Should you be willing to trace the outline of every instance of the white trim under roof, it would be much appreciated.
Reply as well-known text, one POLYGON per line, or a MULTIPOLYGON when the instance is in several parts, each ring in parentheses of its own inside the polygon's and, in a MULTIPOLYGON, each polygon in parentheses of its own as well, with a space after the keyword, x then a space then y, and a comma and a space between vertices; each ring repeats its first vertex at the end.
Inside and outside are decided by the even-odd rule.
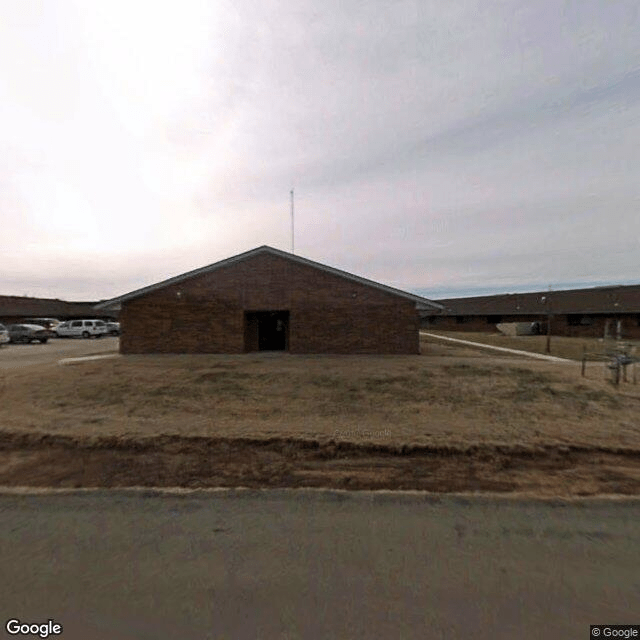
POLYGON ((414 301, 417 309, 422 310, 434 309, 439 310, 445 309, 443 305, 413 294, 360 277, 338 269, 324 265, 302 257, 264 245, 259 247, 220 261, 159 282, 98 304, 94 309, 117 309, 122 303, 141 296, 204 274, 212 272, 220 268, 226 267, 251 257, 262 254, 268 254, 283 258, 302 265, 312 267, 331 274, 363 285, 372 287, 393 295, 414 301))

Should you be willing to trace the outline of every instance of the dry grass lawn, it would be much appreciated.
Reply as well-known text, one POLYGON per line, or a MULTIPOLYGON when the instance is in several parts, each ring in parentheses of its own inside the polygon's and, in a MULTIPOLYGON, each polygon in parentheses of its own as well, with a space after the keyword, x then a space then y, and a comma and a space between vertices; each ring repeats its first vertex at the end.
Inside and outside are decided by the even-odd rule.
POLYGON ((522 360, 425 342, 422 356, 294 356, 285 354, 130 356, 65 366, 53 365, 8 371, 0 378, 0 423, 4 431, 43 432, 81 436, 174 434, 208 436, 267 438, 274 436, 390 445, 409 444, 458 446, 494 443, 514 445, 567 444, 640 450, 640 385, 626 384, 614 389, 604 378, 602 365, 592 365, 586 378, 580 378, 579 366, 522 360))

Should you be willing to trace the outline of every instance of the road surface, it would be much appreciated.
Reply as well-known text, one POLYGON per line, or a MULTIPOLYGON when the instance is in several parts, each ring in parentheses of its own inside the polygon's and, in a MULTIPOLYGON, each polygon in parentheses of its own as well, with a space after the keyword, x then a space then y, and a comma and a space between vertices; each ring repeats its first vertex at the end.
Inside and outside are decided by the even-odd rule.
POLYGON ((640 558, 637 540, 640 500, 549 502, 481 497, 439 497, 405 494, 233 490, 174 495, 132 491, 0 496, 0 554, 2 625, 11 617, 26 622, 53 620, 63 626, 62 638, 129 639, 198 638, 303 638, 404 639, 456 638, 587 639, 590 624, 640 623, 640 558))

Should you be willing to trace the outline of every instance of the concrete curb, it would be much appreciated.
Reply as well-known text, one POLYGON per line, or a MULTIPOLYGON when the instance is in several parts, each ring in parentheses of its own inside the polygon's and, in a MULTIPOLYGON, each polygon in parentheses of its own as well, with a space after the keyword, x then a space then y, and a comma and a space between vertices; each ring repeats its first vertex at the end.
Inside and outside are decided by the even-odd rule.
POLYGON ((107 497, 157 498, 170 497, 198 498, 207 497, 238 498, 249 498, 261 496, 277 499, 293 495, 298 497, 315 496, 338 500, 357 499, 367 499, 376 501, 397 500, 421 501, 431 503, 451 502, 465 504, 471 502, 500 503, 546 503, 554 505, 601 503, 627 503, 640 506, 640 496, 624 494, 597 494, 586 496, 542 495, 533 491, 511 492, 438 492, 415 490, 361 490, 331 489, 319 487, 279 488, 225 487, 194 488, 178 487, 156 487, 150 486, 66 488, 18 486, 0 486, 0 497, 36 496, 107 497))
POLYGON ((77 363, 87 361, 118 357, 121 354, 115 353, 111 354, 97 355, 68 358, 60 359, 57 363, 61 365, 77 363))

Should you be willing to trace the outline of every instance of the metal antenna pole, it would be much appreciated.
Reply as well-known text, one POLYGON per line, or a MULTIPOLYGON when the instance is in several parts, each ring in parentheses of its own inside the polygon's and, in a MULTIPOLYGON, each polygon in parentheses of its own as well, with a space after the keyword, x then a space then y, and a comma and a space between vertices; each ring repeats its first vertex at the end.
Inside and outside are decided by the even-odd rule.
POLYGON ((551 295, 552 288, 549 284, 549 294, 547 298, 547 325, 546 348, 546 353, 550 354, 551 352, 551 295))
POLYGON ((294 233, 294 191, 292 188, 290 192, 291 202, 291 252, 295 254, 294 233))

